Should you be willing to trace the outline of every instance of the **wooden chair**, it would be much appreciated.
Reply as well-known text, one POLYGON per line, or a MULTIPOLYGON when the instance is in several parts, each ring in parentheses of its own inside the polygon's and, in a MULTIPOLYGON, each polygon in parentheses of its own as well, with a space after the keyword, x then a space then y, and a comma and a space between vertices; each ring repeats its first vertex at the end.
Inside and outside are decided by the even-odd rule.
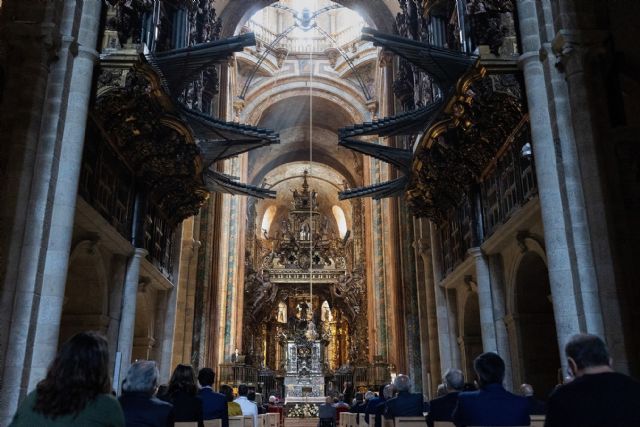
POLYGON ((394 420, 392 419, 386 419, 383 415, 382 417, 382 421, 383 427, 394 427, 394 420))
POLYGON ((455 427, 455 425, 453 422, 445 421, 435 421, 434 423, 434 427, 455 427))
POLYGON ((264 414, 259 414, 257 417, 257 427, 266 427, 266 415, 264 414))
POLYGON ((244 427, 244 420, 243 416, 233 416, 229 417, 229 427, 244 427))
POLYGON ((221 419, 214 419, 212 420, 204 420, 204 427, 221 427, 221 419))
POLYGON ((244 423, 243 424, 244 427, 255 427, 254 424, 254 417, 252 416, 243 416, 244 423))
POLYGON ((174 427, 198 427, 198 422, 175 422, 174 425, 174 427))
POLYGON ((531 418, 531 422, 530 426, 533 427, 544 427, 545 419, 545 415, 531 415, 530 418, 531 418))
POLYGON ((365 414, 363 413, 359 413, 358 416, 358 426, 361 427, 368 427, 368 424, 365 419, 365 414))
POLYGON ((425 427, 426 423, 425 417, 396 417, 394 420, 395 427, 425 427))
POLYGON ((266 416, 266 427, 279 427, 280 423, 280 413, 275 412, 277 413, 269 413, 265 414, 266 416))

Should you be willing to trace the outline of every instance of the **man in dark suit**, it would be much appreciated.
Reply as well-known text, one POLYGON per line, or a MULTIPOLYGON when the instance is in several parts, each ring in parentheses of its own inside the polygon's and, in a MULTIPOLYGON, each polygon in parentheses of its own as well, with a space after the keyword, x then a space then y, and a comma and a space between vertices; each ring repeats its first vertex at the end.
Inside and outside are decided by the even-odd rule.
POLYGON ((529 403, 526 398, 511 393, 504 389, 502 384, 505 372, 505 365, 500 356, 492 352, 480 354, 474 361, 474 367, 480 389, 476 391, 464 392, 459 393, 457 406, 453 414, 454 423, 459 427, 472 426, 530 426, 529 403))
POLYGON ((199 371, 198 378, 201 388, 199 392, 199 395, 203 403, 203 420, 221 419, 222 427, 228 427, 229 423, 228 418, 228 410, 227 399, 225 395, 213 391, 212 387, 215 381, 215 372, 210 368, 203 368, 199 371))
POLYGON ((394 388, 397 392, 397 396, 387 401, 385 407, 384 417, 387 419, 391 419, 399 417, 423 416, 424 406, 424 400, 422 394, 412 393, 410 391, 410 378, 406 375, 398 375, 395 379, 393 384, 394 388))
POLYGON ((545 403, 535 398, 534 393, 533 387, 529 384, 522 384, 520 387, 520 394, 525 397, 529 400, 530 415, 545 415, 546 411, 545 403))
POLYGON ((637 407, 640 402, 640 383, 627 376, 613 371, 608 350, 603 340, 595 335, 579 334, 570 339, 565 348, 569 369, 573 380, 557 388, 548 399, 545 427, 619 427, 640 426, 640 412, 637 407))
POLYGON ((319 427, 334 427, 336 423, 336 417, 337 413, 336 409, 333 404, 333 399, 331 396, 327 396, 324 404, 320 405, 318 414, 319 420, 319 427))
POLYGON ((149 426, 150 427, 172 427, 174 424, 174 416, 173 407, 170 403, 162 401, 153 395, 157 388, 158 370, 155 361, 141 360, 132 364, 128 370, 123 386, 123 392, 119 399, 124 415, 127 427, 149 426))
POLYGON ((435 421, 453 421, 452 415, 457 403, 458 395, 462 390, 464 386, 464 376, 461 370, 457 369, 448 369, 445 373, 443 380, 443 384, 445 387, 445 395, 431 400, 430 405, 430 409, 426 420, 429 427, 433 427, 435 421))

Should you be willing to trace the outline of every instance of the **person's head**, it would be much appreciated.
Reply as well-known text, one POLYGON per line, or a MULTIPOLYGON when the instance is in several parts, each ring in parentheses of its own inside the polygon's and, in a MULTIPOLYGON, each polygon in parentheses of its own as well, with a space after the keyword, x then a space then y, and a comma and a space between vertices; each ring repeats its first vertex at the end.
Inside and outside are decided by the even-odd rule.
POLYGON ((401 374, 395 378, 393 385, 395 389, 398 393, 402 392, 406 392, 410 391, 411 383, 410 379, 407 375, 401 374))
POLYGON ((228 385, 225 384, 220 387, 220 393, 224 395, 225 395, 226 398, 228 402, 232 402, 234 400, 233 389, 228 385))
POLYGON ((374 392, 369 390, 369 391, 366 392, 364 396, 365 401, 368 401, 376 397, 374 392))
POLYGON ((343 395, 345 394, 339 394, 338 396, 338 400, 340 401, 344 401, 345 396, 343 395))
POLYGON ((169 382, 168 394, 172 395, 178 392, 184 392, 191 395, 195 395, 197 393, 197 389, 195 376, 195 372, 192 366, 188 365, 178 364, 174 371, 169 382))
POLYGON ((441 397, 446 395, 447 393, 448 395, 447 387, 444 383, 437 385, 436 395, 437 397, 441 397))
POLYGON ((479 387, 483 387, 490 384, 502 384, 505 373, 505 365, 503 360, 498 354, 491 352, 486 352, 479 355, 474 361, 474 369, 478 378, 479 387))
POLYGON ((529 384, 524 383, 526 384, 520 384, 520 393, 521 395, 526 397, 530 397, 534 395, 534 391, 532 386, 529 384))
POLYGON ((355 394, 355 401, 358 403, 362 403, 364 399, 364 397, 363 393, 359 392, 355 394))
POLYGON ((446 388, 448 392, 459 391, 463 389, 464 385, 464 375, 462 371, 458 369, 448 369, 445 373, 443 377, 443 381, 446 388))
POLYGON ((276 396, 271 395, 269 398, 269 403, 271 404, 275 404, 277 403, 277 399, 276 396))
POLYGON ((256 394, 255 391, 251 390, 250 389, 246 395, 248 400, 255 402, 256 398, 256 394))
POLYGON ((99 395, 111 392, 111 384, 108 369, 109 365, 107 341, 102 335, 94 332, 82 332, 75 335, 63 344, 48 370, 46 376, 37 386, 37 399, 33 409, 49 418, 53 418, 69 414, 78 414, 99 395))
POLYGON ((156 392, 156 396, 160 397, 166 395, 168 391, 168 384, 162 384, 160 385, 159 385, 157 390, 156 392))
POLYGON ((155 391, 158 384, 158 380, 159 374, 157 366, 154 361, 144 360, 139 360, 131 365, 128 370, 122 388, 123 392, 141 392, 149 394, 151 396, 155 391))
POLYGON ((384 386, 383 393, 383 397, 386 399, 390 399, 393 397, 395 390, 394 391, 394 387, 392 384, 388 384, 384 386))
POLYGON ((247 396, 249 390, 247 385, 243 384, 242 384, 238 386, 238 395, 241 396, 247 396))
POLYGON ((205 368, 200 369, 199 373, 198 374, 198 381, 202 387, 206 387, 207 386, 211 387, 214 384, 215 380, 215 375, 214 371, 210 368, 205 367, 205 368))
POLYGON ((333 397, 329 396, 326 396, 325 401, 325 403, 331 405, 333 402, 333 397))
POLYGON ((602 369, 609 369, 611 361, 607 347, 603 340, 596 335, 586 334, 579 334, 572 337, 565 347, 565 352, 570 370, 574 376, 578 377, 584 374, 585 370, 602 369))

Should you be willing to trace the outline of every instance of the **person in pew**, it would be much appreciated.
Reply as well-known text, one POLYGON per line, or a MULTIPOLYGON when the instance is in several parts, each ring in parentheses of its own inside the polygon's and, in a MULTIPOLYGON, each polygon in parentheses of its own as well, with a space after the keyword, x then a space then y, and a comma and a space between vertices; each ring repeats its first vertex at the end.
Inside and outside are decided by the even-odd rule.
POLYGON ((238 388, 238 397, 233 401, 240 405, 242 411, 242 415, 247 416, 252 416, 254 423, 254 427, 257 427, 257 414, 258 416, 257 406, 254 402, 250 401, 247 396, 249 392, 248 386, 242 383, 238 388))
POLYGON ((597 336, 589 334, 581 334, 573 336, 564 348, 570 375, 575 379, 558 387, 551 395, 547 403, 547 412, 544 427, 623 427, 640 426, 640 383, 625 375, 613 371, 608 350, 604 341, 597 336))
POLYGON ((461 370, 457 369, 448 369, 445 373, 443 380, 444 390, 445 394, 430 401, 430 410, 427 416, 426 420, 429 427, 433 427, 435 421, 453 421, 452 415, 458 400, 458 395, 462 390, 464 386, 464 376, 461 370))
POLYGON ((123 427, 125 423, 123 412, 117 400, 111 393, 111 381, 109 375, 109 357, 107 340, 101 335, 94 332, 82 332, 75 335, 63 344, 47 371, 45 378, 38 383, 35 389, 28 394, 20 404, 9 427, 52 427, 56 426, 73 427, 123 427))
POLYGON ((533 387, 529 384, 524 383, 520 387, 520 394, 528 399, 530 411, 529 410, 530 415, 545 415, 546 411, 545 403, 539 400, 534 397, 534 392, 533 387))
POLYGON ((174 422, 197 422, 199 427, 204 427, 203 420, 203 406, 202 399, 197 395, 198 389, 196 383, 195 369, 189 365, 178 364, 173 373, 169 382, 169 386, 166 394, 163 399, 174 405, 174 422))
POLYGON ((375 417, 377 406, 380 404, 385 402, 384 392, 385 386, 380 386, 379 391, 377 396, 375 396, 369 400, 365 409, 365 422, 370 425, 371 423, 370 419, 370 415, 374 415, 375 417))
POLYGON ((253 390, 249 390, 247 395, 247 399, 255 404, 258 412, 258 415, 266 413, 266 411, 264 407, 256 401, 256 392, 253 390))
POLYGON ((234 401, 233 389, 229 386, 225 384, 220 387, 220 393, 226 397, 227 401, 227 408, 229 417, 238 416, 242 416, 242 410, 239 404, 234 401))
POLYGON ((460 427, 471 426, 530 426, 529 403, 527 399, 508 392, 502 385, 505 373, 505 363, 497 353, 487 352, 478 356, 474 361, 474 369, 476 373, 479 390, 459 393, 457 405, 453 413, 453 420, 456 426, 460 427))
POLYGON ((203 403, 203 420, 221 419, 221 427, 229 427, 227 397, 220 393, 216 393, 212 387, 215 381, 215 372, 210 368, 201 368, 198 374, 198 381, 201 387, 198 394, 203 403))
POLYGON ((159 373, 155 361, 141 360, 132 364, 128 370, 126 376, 119 401, 124 414, 127 427, 173 427, 174 422, 173 405, 167 402, 161 400, 154 396, 157 387, 159 373))
POLYGON ((365 404, 364 399, 364 394, 360 392, 359 392, 355 394, 355 404, 353 404, 350 408, 349 412, 354 413, 358 413, 363 412, 364 404, 365 404))
POLYGON ((337 413, 336 409, 333 404, 333 400, 332 396, 326 396, 325 403, 319 406, 319 413, 318 411, 319 422, 318 427, 334 427, 336 422, 337 413))
POLYGON ((410 391, 411 379, 406 375, 401 374, 396 377, 393 384, 394 389, 397 391, 397 396, 385 402, 384 418, 391 419, 398 417, 402 417, 423 416, 424 408, 424 399, 422 394, 412 393, 410 391))

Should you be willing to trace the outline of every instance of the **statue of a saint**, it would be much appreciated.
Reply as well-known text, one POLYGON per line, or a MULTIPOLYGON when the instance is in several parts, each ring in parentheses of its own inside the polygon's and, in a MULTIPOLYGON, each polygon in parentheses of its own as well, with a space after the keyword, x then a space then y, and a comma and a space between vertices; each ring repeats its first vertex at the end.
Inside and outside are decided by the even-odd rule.
POLYGON ((287 307, 285 303, 281 301, 278 305, 277 322, 282 323, 287 323, 287 307))
POLYGON ((331 311, 328 301, 325 300, 322 305, 321 312, 321 320, 324 322, 329 322, 333 321, 333 317, 331 311))

